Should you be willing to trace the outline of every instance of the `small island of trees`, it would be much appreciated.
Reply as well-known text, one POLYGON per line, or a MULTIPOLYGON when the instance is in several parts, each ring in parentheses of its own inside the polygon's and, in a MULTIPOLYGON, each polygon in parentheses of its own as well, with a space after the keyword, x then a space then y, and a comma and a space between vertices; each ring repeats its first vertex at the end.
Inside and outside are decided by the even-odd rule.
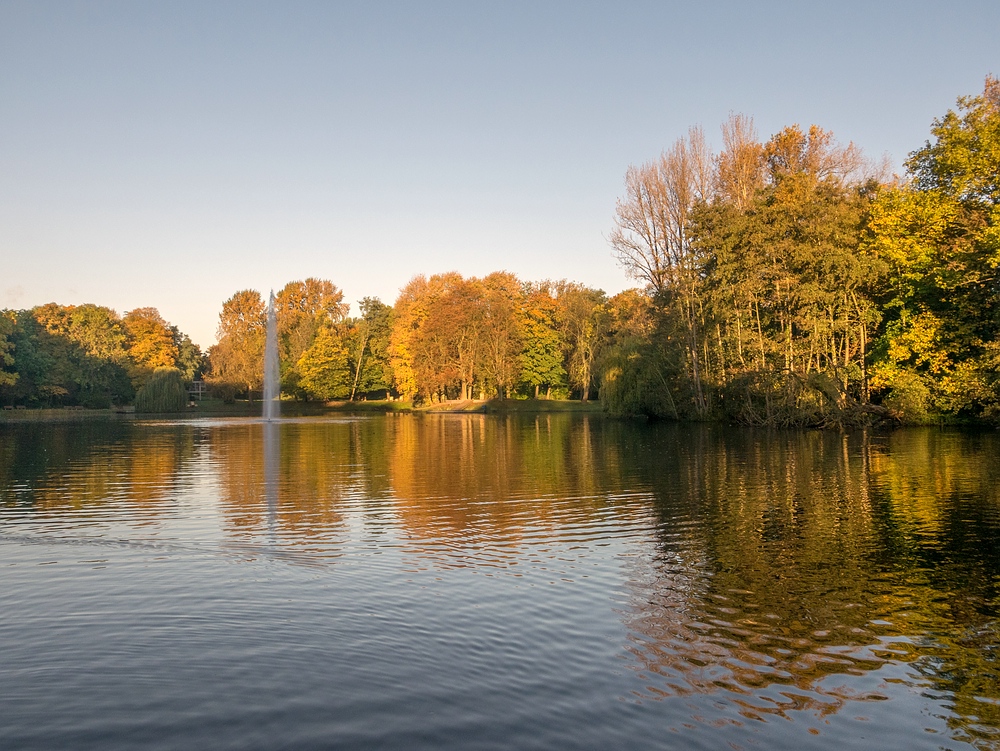
MULTIPOLYGON (((312 278, 288 283, 276 296, 283 396, 304 401, 392 399, 426 403, 494 399, 600 399, 608 414, 781 426, 851 426, 879 422, 1000 421, 1000 81, 988 76, 982 94, 959 98, 957 107, 933 123, 930 140, 908 157, 905 178, 894 177, 819 126, 789 126, 761 142, 749 117, 734 114, 722 127, 722 151, 712 154, 702 130, 695 128, 656 159, 628 169, 609 238, 611 249, 628 274, 643 286, 609 297, 602 291, 568 281, 525 281, 503 270, 473 279, 454 272, 412 278, 391 306, 371 296, 360 300, 358 317, 351 317, 342 291, 330 280, 312 278)), ((105 307, 48 305, 0 313, 0 402, 7 406, 178 404, 179 385, 203 377, 219 399, 254 399, 261 385, 266 310, 260 292, 242 289, 222 304, 217 343, 205 355, 152 307, 119 314, 105 307)))

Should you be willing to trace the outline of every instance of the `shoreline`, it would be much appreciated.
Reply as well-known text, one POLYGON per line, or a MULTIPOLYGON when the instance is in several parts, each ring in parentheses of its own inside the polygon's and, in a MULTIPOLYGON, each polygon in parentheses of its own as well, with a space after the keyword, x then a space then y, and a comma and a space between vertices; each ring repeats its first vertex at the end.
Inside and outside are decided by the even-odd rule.
MULTIPOLYGON (((455 400, 414 407, 411 402, 395 401, 336 402, 319 403, 282 402, 282 415, 289 417, 305 417, 332 414, 411 413, 416 414, 498 414, 575 413, 604 416, 600 401, 593 400, 585 403, 577 400, 455 400)), ((63 422, 86 420, 129 420, 150 418, 183 420, 204 417, 260 417, 261 402, 228 404, 219 402, 187 408, 183 413, 137 413, 132 409, 115 408, 91 409, 76 407, 45 408, 0 410, 0 423, 63 422)))

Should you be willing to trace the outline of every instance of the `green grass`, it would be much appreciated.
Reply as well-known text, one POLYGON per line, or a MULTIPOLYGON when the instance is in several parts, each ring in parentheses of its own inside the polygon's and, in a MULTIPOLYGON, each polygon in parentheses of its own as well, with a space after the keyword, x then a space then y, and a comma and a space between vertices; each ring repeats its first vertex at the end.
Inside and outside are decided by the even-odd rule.
MULTIPOLYGON (((408 401, 373 400, 369 401, 316 403, 281 401, 281 415, 288 417, 319 416, 332 413, 361 414, 396 412, 440 413, 479 413, 500 414, 523 413, 576 413, 597 414, 602 412, 599 401, 582 402, 575 400, 545 400, 523 400, 452 401, 416 406, 408 401)), ((50 409, 0 410, 0 422, 51 422, 78 419, 135 417, 131 412, 123 414, 112 409, 54 408, 50 409)), ((251 404, 244 400, 228 404, 221 400, 205 399, 179 413, 161 415, 157 417, 182 419, 196 417, 260 417, 262 410, 262 404, 257 400, 251 404)))
POLYGON ((116 419, 127 416, 112 409, 47 408, 33 408, 22 410, 0 410, 0 422, 57 422, 86 419, 116 419))
POLYGON ((538 399, 516 400, 508 399, 506 400, 493 400, 486 403, 486 413, 540 413, 565 412, 595 414, 603 412, 600 402, 595 400, 584 402, 577 400, 552 400, 538 399))

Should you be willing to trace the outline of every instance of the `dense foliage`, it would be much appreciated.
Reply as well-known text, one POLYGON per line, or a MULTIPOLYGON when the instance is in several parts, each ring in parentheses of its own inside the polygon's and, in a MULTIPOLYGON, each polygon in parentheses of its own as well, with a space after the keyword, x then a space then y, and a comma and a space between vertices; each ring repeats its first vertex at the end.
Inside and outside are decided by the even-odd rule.
MULTIPOLYGON (((455 399, 522 396, 565 398, 574 393, 585 400, 592 394, 598 374, 596 358, 603 344, 602 322, 606 317, 604 292, 565 282, 532 284, 500 271, 482 279, 465 278, 454 272, 430 277, 416 276, 401 292, 394 307, 371 297, 361 300, 359 318, 348 317, 340 290, 329 281, 314 279, 289 283, 278 296, 277 320, 281 342, 282 390, 286 397, 324 401, 389 397, 428 402, 455 399)), ((250 397, 261 385, 261 344, 264 326, 262 297, 256 291, 242 291, 226 302, 220 317, 219 344, 210 350, 211 368, 209 379, 220 390, 227 388, 250 397)))
POLYGON ((841 146, 822 128, 786 127, 764 144, 757 141, 750 119, 734 116, 723 128, 724 152, 713 157, 697 129, 651 164, 629 170, 610 242, 623 266, 645 285, 653 305, 654 330, 649 336, 618 343, 602 375, 604 404, 614 413, 730 419, 765 425, 846 425, 881 419, 916 422, 932 419, 995 419, 1000 416, 1000 298, 1000 186, 1000 83, 989 77, 982 96, 961 98, 957 109, 934 123, 933 140, 910 156, 907 180, 886 180, 853 145, 841 146))
POLYGON ((171 367, 162 367, 156 369, 153 374, 143 386, 136 393, 135 404, 136 412, 145 413, 167 413, 183 411, 187 403, 187 392, 184 385, 183 376, 179 369, 171 367))
POLYGON ((139 308, 120 316, 111 309, 91 304, 62 306, 50 303, 32 309, 0 312, 0 402, 6 405, 43 406, 81 406, 101 408, 132 403, 136 395, 160 367, 176 368, 188 383, 200 376, 205 364, 202 354, 187 336, 165 322, 155 308, 139 308))

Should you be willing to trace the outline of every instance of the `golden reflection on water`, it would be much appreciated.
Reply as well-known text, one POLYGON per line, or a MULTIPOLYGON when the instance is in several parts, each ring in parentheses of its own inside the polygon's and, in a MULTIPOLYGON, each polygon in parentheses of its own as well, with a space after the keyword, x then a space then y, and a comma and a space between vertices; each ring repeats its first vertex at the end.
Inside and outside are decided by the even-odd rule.
POLYGON ((632 574, 632 609, 622 615, 632 631, 631 650, 646 681, 647 698, 726 692, 747 721, 805 710, 818 720, 841 711, 846 702, 887 700, 900 671, 884 670, 889 665, 910 664, 909 683, 952 704, 955 738, 994 749, 1000 728, 997 602, 998 458, 996 438, 911 430, 880 438, 793 434, 758 442, 722 442, 666 471, 677 485, 658 494, 662 516, 660 554, 642 562, 632 574), (698 506, 701 525, 683 527, 690 507, 698 506), (882 676, 876 685, 859 679, 876 671, 882 676))
POLYGON ((915 430, 885 436, 755 432, 684 426, 643 426, 560 414, 513 420, 480 415, 391 416, 361 419, 171 425, 158 429, 78 432, 64 425, 0 445, 0 504, 29 504, 35 513, 55 518, 71 509, 79 523, 109 506, 124 505, 152 524, 197 477, 212 477, 224 535, 237 541, 266 539, 290 551, 330 552, 357 534, 349 521, 359 513, 374 532, 388 533, 425 567, 510 567, 538 549, 573 548, 579 556, 595 555, 592 544, 617 537, 627 600, 620 608, 629 662, 641 679, 641 700, 723 694, 746 722, 806 712, 818 727, 849 705, 890 698, 899 683, 945 701, 954 738, 994 749, 1000 724, 1000 631, 996 619, 1000 578, 1000 444, 997 435, 915 430))

